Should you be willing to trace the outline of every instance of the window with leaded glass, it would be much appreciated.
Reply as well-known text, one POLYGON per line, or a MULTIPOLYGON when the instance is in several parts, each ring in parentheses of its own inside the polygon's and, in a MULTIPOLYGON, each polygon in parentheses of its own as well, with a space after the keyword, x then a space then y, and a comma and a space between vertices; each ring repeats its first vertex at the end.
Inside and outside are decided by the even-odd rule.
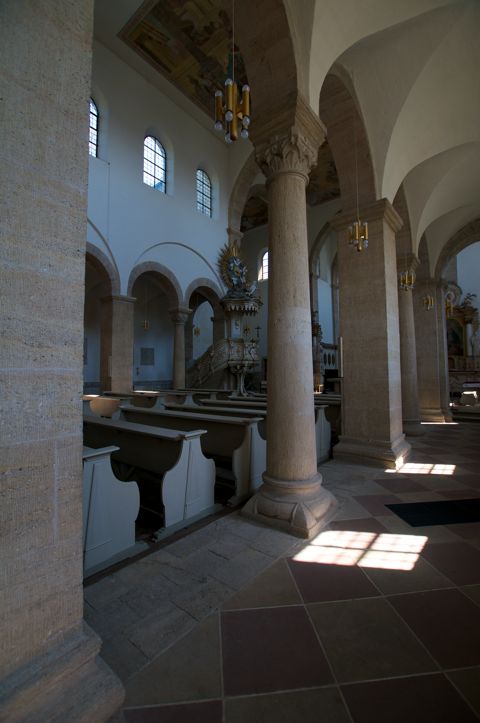
POLYGON ((209 177, 207 173, 201 169, 198 169, 196 173, 196 184, 197 206, 197 211, 209 217, 212 217, 212 185, 209 177))
POLYGON ((166 151, 160 142, 154 136, 147 136, 144 141, 144 152, 143 179, 144 183, 166 194, 166 180, 167 160, 166 151))

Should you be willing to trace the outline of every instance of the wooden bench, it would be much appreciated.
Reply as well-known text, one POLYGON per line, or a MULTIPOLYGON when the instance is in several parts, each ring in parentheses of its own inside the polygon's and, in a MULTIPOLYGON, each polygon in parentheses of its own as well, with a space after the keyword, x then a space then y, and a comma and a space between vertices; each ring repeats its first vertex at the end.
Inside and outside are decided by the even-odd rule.
MULTIPOLYGON (((317 466, 330 458, 331 446, 331 425, 327 418, 327 409, 326 405, 315 405, 314 409, 315 421, 315 430, 317 461, 317 466)), ((232 400, 222 402, 218 402, 213 400, 203 400, 201 408, 215 413, 224 414, 253 414, 264 417, 267 422, 267 405, 260 402, 254 407, 250 407, 251 402, 245 402, 244 404, 236 403, 232 400)), ((262 435, 266 440, 266 423, 265 430, 260 429, 262 435)))
POLYGON ((111 463, 111 455, 120 449, 114 445, 97 449, 84 447, 83 452, 83 560, 85 577, 145 549, 146 545, 135 542, 135 522, 139 512, 140 498, 138 486, 135 481, 121 482, 113 473, 111 463))
POLYGON ((248 498, 263 482, 262 475, 266 468, 266 443, 259 433, 258 424, 262 418, 255 416, 225 416, 199 411, 195 412, 141 409, 131 406, 121 405, 121 418, 136 423, 186 430, 202 427, 208 433, 201 439, 202 448, 205 455, 214 459, 217 466, 217 483, 227 489, 229 505, 234 505, 248 498))
POLYGON ((202 452, 200 441, 206 431, 197 427, 187 431, 175 430, 136 423, 123 419, 108 419, 84 415, 84 441, 90 446, 116 445, 119 449, 113 453, 112 459, 119 463, 122 478, 135 475, 139 482, 141 506, 163 518, 163 526, 167 528, 210 513, 214 508, 215 465, 212 460, 205 458, 202 452))

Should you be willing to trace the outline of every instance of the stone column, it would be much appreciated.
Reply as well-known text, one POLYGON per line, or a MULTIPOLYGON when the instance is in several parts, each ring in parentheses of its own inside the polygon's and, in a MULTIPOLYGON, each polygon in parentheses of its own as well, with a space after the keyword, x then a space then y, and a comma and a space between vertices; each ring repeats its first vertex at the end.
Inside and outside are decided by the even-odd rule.
POLYGON ((109 719, 122 702, 124 689, 99 656, 101 640, 83 621, 82 554, 82 366, 85 256, 87 217, 88 123, 93 19, 92 0, 51 0, 47 3, 20 0, 0 3, 0 74, 2 89, 2 161, 0 165, 0 195, 2 203, 0 286, 3 294, 0 309, 3 338, 0 350, 1 420, 0 478, 2 492, 0 510, 1 547, 0 662, 1 677, 0 716, 1 721, 87 721, 95 723, 109 719))
POLYGON ((324 524, 335 498, 322 487, 322 478, 317 469, 314 422, 312 348, 305 188, 310 168, 317 158, 318 147, 324 138, 318 118, 311 120, 311 136, 294 129, 275 139, 272 144, 257 150, 261 165, 267 177, 269 200, 269 303, 268 326, 268 400, 267 469, 263 476, 264 483, 256 495, 244 506, 244 513, 303 537, 313 537, 324 524))
POLYGON ((339 231, 338 252, 340 295, 340 332, 343 339, 343 369, 342 434, 339 442, 334 448, 334 457, 342 459, 395 468, 409 456, 410 445, 406 442, 402 427, 402 411, 396 253, 396 233, 401 225, 401 219, 388 201, 383 199, 361 208, 361 220, 369 223, 369 247, 360 253, 348 242, 348 227, 355 219, 354 213, 346 213, 332 223, 339 231))
POLYGON ((109 390, 121 393, 129 392, 133 385, 134 318, 134 304, 136 300, 134 297, 118 295, 102 298, 101 337, 101 369, 102 391, 109 390))
MULTIPOLYGON (((406 435, 415 436, 423 433, 420 416, 418 396, 417 368, 416 344, 413 305, 413 290, 405 290, 399 287, 398 288, 400 346, 401 378, 402 406, 403 430, 406 435)), ((418 265, 418 259, 412 254, 398 258, 398 270, 408 269, 415 271, 418 265)))
POLYGON ((423 421, 438 422, 445 421, 442 405, 440 390, 440 378, 438 344, 438 331, 436 307, 438 303, 436 296, 436 283, 434 279, 427 278, 421 279, 417 278, 413 296, 417 357, 417 372, 420 414, 423 421), (426 310, 423 299, 427 295, 434 296, 435 304, 431 310, 426 310))
POLYGON ((173 389, 181 389, 185 388, 185 324, 192 310, 186 307, 178 307, 169 310, 173 322, 175 326, 174 335, 173 362, 173 389))
POLYGON ((437 324, 438 352, 439 377, 440 393, 440 405, 445 421, 452 421, 452 417, 450 409, 450 398, 447 343, 446 326, 445 292, 447 288, 447 284, 443 279, 437 282, 435 292, 435 312, 437 324))

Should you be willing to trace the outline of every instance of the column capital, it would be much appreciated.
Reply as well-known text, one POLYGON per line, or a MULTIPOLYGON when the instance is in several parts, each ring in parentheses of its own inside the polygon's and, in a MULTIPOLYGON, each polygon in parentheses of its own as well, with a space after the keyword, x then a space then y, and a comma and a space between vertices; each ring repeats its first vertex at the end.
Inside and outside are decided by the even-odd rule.
POLYGON ((287 110, 283 113, 275 115, 271 120, 266 122, 255 135, 254 140, 257 162, 269 181, 279 173, 296 173, 300 175, 308 182, 308 178, 311 168, 316 165, 319 149, 326 137, 325 127, 306 101, 299 95, 287 110))
POLYGON ((168 310, 174 323, 184 325, 188 319, 189 315, 192 313, 192 309, 185 307, 180 306, 178 307, 173 307, 168 310))
MULTIPOLYGON (((361 220, 370 223, 380 220, 385 220, 390 226, 392 230, 396 233, 402 228, 403 222, 400 216, 386 197, 360 207, 360 214, 361 220)), ((338 230, 349 227, 357 218, 357 210, 353 207, 334 217, 330 222, 330 226, 338 230)))

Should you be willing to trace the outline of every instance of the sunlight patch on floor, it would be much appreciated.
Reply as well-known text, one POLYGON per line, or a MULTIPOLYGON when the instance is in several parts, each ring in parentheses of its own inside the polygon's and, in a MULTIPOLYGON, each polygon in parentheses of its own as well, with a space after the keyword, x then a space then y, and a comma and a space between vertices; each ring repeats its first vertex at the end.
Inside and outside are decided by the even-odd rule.
POLYGON ((310 544, 294 556, 294 561, 303 562, 349 566, 356 565, 360 567, 408 571, 413 569, 423 548, 428 540, 427 536, 392 534, 386 533, 380 534, 364 532, 331 530, 322 533, 312 540, 310 544))
POLYGON ((420 474, 451 475, 453 475, 457 466, 453 464, 414 463, 405 463, 397 469, 385 469, 385 473, 420 474))

